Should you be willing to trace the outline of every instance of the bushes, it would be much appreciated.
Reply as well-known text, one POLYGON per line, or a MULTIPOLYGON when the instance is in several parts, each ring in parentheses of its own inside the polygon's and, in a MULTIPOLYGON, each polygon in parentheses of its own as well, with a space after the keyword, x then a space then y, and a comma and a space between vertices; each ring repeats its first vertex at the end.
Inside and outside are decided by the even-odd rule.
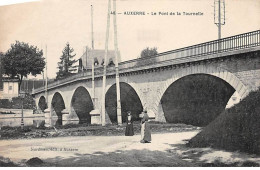
MULTIPOLYGON (((10 101, 7 99, 1 99, 0 102, 0 108, 15 109, 21 109, 22 107, 22 98, 20 97, 15 97, 10 101)), ((32 96, 30 94, 26 94, 24 99, 23 100, 23 108, 26 109, 35 109, 36 107, 35 103, 32 96)))
POLYGON ((260 155, 260 90, 255 91, 251 93, 244 99, 239 103, 233 107, 225 111, 198 134, 193 138, 189 142, 187 145, 193 147, 205 147, 209 146, 217 148, 221 148, 232 151, 236 150, 260 155))
POLYGON ((11 108, 11 102, 7 99, 0 99, 0 108, 11 108))

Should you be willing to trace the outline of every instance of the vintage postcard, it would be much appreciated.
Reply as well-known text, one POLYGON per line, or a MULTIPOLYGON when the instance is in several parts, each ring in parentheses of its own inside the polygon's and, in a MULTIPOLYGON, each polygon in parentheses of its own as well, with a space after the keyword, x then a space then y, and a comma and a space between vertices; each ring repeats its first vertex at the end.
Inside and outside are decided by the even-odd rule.
POLYGON ((13 1, 1 0, 0 7, 0 167, 13 167, 260 167, 260 17, 260 0, 50 0, 35 0, 13 1))

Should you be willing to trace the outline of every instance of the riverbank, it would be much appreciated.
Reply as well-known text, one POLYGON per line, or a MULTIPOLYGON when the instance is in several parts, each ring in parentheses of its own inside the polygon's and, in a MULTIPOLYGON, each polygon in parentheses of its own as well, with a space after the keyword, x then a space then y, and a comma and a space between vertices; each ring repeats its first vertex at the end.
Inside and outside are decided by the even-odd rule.
MULTIPOLYGON (((63 126, 49 127, 39 126, 38 128, 34 126, 25 126, 23 130, 21 127, 11 127, 5 126, 1 128, 0 133, 0 140, 7 139, 13 139, 36 138, 50 138, 54 137, 75 136, 124 136, 125 132, 125 123, 121 126, 113 125, 99 126, 101 125, 78 124, 68 124, 63 126)), ((160 123, 154 122, 150 122, 151 128, 152 133, 159 133, 184 132, 197 130, 201 129, 200 127, 192 126, 193 125, 178 124, 160 123)), ((134 122, 134 134, 140 134, 141 128, 139 122, 134 122)))

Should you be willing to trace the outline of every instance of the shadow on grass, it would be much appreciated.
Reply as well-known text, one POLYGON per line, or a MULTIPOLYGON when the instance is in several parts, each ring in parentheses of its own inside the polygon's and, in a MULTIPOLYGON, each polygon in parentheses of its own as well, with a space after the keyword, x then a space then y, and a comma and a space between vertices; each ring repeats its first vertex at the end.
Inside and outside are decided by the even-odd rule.
POLYGON ((80 154, 76 153, 73 157, 68 158, 58 157, 46 159, 44 161, 46 165, 60 167, 187 167, 196 166, 195 164, 179 159, 176 154, 171 153, 167 152, 157 151, 152 151, 145 149, 141 150, 131 150, 127 151, 117 150, 113 152, 96 152, 92 154, 80 154))
POLYGON ((8 162, 0 161, 0 167, 18 167, 18 165, 17 165, 12 162, 8 162))
POLYGON ((211 148, 192 148, 188 147, 184 144, 173 144, 175 145, 171 145, 174 149, 168 151, 178 153, 179 158, 183 160, 186 160, 190 162, 195 163, 199 166, 204 167, 258 167, 260 166, 259 161, 260 163, 260 158, 255 155, 249 155, 244 153, 236 152, 226 152, 228 151, 219 150, 211 148))
POLYGON ((16 167, 20 166, 18 165, 13 162, 8 158, 3 158, 5 157, 0 156, 0 167, 16 167))
POLYGON ((76 153, 72 156, 68 158, 60 157, 50 158, 43 160, 43 164, 33 166, 40 166, 47 167, 45 166, 60 167, 194 167, 198 166, 203 167, 259 167, 259 164, 251 159, 251 156, 245 157, 236 152, 231 154, 230 159, 228 158, 221 159, 221 155, 219 155, 215 158, 210 157, 205 159, 205 155, 214 154, 217 150, 210 148, 191 148, 187 147, 183 144, 170 144, 171 148, 165 151, 152 151, 147 149, 137 150, 139 149, 127 150, 117 150, 113 152, 101 152, 99 151, 92 154, 82 154, 76 153))

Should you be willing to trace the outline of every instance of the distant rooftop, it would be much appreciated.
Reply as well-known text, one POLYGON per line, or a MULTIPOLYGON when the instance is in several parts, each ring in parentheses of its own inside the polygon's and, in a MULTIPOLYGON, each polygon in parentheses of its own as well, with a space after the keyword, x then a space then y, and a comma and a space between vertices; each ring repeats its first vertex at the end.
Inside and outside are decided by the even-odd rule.
MULTIPOLYGON (((80 57, 82 61, 82 65, 84 68, 85 69, 91 68, 92 66, 91 61, 92 63, 92 56, 93 54, 94 62, 95 66, 102 66, 104 64, 104 60, 105 50, 96 49, 94 50, 89 49, 80 57)), ((113 50, 108 50, 107 59, 107 64, 115 64, 115 51, 113 50)), ((119 51, 118 58, 118 62, 121 62, 121 56, 119 51)))

